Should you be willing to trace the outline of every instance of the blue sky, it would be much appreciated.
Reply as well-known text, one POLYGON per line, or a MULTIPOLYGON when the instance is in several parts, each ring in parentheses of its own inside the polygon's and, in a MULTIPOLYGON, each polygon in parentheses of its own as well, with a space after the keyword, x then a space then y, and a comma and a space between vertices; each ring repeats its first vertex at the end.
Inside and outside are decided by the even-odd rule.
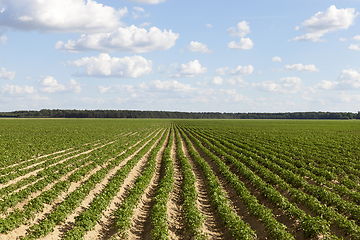
POLYGON ((0 111, 52 109, 119 109, 212 112, 282 112, 305 111, 343 111, 358 112, 360 107, 360 1, 354 0, 329 1, 285 0, 242 1, 226 0, 221 1, 157 0, 61 0, 0 0, 0 111))

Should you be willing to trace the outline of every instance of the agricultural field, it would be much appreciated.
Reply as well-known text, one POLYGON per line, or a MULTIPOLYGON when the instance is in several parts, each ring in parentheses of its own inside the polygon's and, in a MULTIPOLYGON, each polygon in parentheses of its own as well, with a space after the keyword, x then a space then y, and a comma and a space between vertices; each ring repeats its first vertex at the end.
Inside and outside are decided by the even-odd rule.
POLYGON ((356 120, 339 121, 301 120, 212 120, 106 119, 0 119, 0 239, 183 239, 360 239, 360 122, 356 120))

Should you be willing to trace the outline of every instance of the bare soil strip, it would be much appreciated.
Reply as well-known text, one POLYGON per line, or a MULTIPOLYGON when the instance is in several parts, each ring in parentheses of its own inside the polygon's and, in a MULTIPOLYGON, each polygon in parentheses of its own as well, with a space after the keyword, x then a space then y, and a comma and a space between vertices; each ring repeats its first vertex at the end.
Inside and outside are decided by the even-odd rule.
POLYGON ((61 225, 55 227, 53 232, 45 237, 40 239, 48 240, 49 239, 61 239, 64 233, 72 228, 75 222, 75 217, 77 216, 88 208, 95 197, 104 189, 106 185, 119 169, 123 167, 127 162, 129 160, 133 157, 149 142, 161 132, 161 130, 159 130, 156 134, 155 136, 150 139, 139 149, 130 156, 122 161, 119 165, 108 172, 108 173, 101 182, 96 185, 94 189, 89 192, 88 196, 84 199, 80 205, 80 206, 75 209, 73 214, 69 215, 65 221, 65 223, 61 225))
POLYGON ((160 181, 161 177, 161 168, 162 164, 161 162, 164 150, 166 146, 168 141, 169 135, 168 135, 166 140, 156 156, 156 170, 151 180, 150 181, 149 185, 145 190, 137 206, 134 210, 132 218, 132 227, 128 234, 128 239, 141 239, 150 240, 150 232, 152 227, 151 224, 151 218, 150 220, 152 205, 153 207, 153 199, 156 193, 157 187, 160 181))
POLYGON ((181 193, 183 178, 181 172, 181 168, 180 163, 176 156, 175 132, 173 132, 174 135, 171 152, 171 158, 173 159, 174 171, 174 187, 173 192, 170 193, 170 198, 167 205, 167 212, 169 223, 169 231, 171 239, 179 240, 184 239, 189 239, 189 233, 185 231, 186 226, 185 224, 185 220, 183 212, 183 203, 181 193))
MULTIPOLYGON (((125 180, 116 196, 114 197, 109 206, 104 212, 101 218, 99 223, 96 224, 94 230, 90 231, 85 235, 85 239, 90 240, 107 239, 111 238, 115 233, 116 235, 116 230, 114 225, 115 221, 113 214, 121 204, 128 194, 129 189, 131 189, 134 185, 136 180, 141 174, 146 166, 147 160, 151 151, 156 145, 160 141, 161 137, 159 139, 131 171, 128 176, 125 180)), ((161 133, 165 135, 165 132, 161 133)))
POLYGON ((185 155, 189 160, 190 165, 192 166, 194 175, 197 180, 195 184, 196 191, 198 192, 197 207, 202 214, 206 216, 206 218, 202 230, 207 236, 208 234, 209 239, 231 239, 231 237, 224 233, 226 228, 221 218, 217 215, 215 208, 211 204, 210 196, 203 172, 198 168, 190 156, 187 148, 183 138, 181 137, 183 151, 185 155))

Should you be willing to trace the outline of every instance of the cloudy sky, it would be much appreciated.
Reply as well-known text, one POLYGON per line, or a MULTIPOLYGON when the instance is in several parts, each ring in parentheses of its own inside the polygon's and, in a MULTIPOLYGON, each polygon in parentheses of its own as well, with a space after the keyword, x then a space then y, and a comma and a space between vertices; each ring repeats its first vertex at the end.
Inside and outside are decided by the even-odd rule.
POLYGON ((0 111, 54 109, 113 109, 218 112, 347 111, 356 112, 360 109, 360 1, 356 0, 258 0, 254 1, 218 0, 23 0, 0 0, 0 111))

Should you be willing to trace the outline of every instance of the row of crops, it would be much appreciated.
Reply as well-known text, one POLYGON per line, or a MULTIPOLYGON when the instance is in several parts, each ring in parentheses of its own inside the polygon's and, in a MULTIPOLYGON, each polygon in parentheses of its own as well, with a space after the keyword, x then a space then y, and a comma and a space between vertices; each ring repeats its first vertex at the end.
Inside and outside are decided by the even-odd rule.
POLYGON ((6 119, 0 133, 6 141, 11 133, 9 127, 14 128, 11 148, 0 146, 6 152, 0 167, 0 239, 239 239, 360 239, 360 166, 359 162, 360 128, 357 121, 306 121, 158 120, 14 120, 6 119), (11 154, 22 146, 28 150, 11 154), (58 137, 66 142, 58 145, 58 137), (30 136, 34 132, 39 141, 30 136), (180 191, 174 191, 175 186, 180 186, 180 191), (180 229, 172 227, 182 225, 180 229))

